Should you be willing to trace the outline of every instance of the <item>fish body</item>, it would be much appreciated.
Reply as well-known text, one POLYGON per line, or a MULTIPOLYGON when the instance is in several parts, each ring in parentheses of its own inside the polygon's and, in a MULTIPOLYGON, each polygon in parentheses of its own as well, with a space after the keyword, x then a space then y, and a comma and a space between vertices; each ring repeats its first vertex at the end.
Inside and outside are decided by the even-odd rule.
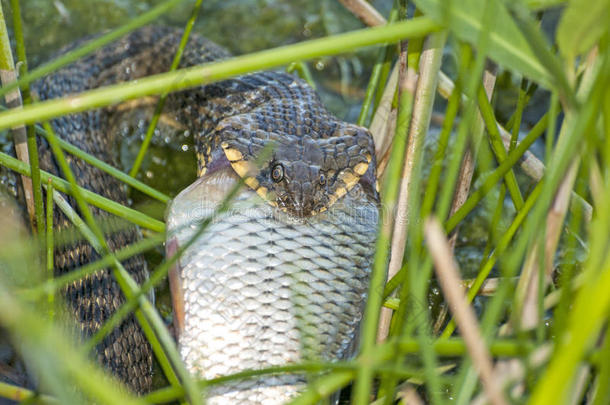
MULTIPOLYGON (((183 301, 183 311, 176 311, 179 351, 189 371, 198 377, 209 379, 246 370, 288 365, 305 361, 331 361, 347 359, 354 351, 365 302, 378 221, 377 202, 358 185, 324 212, 309 218, 295 218, 268 204, 253 191, 245 188, 238 194, 229 210, 220 214, 215 213, 224 197, 239 179, 229 167, 204 176, 177 196, 169 210, 168 220, 169 246, 183 246, 196 232, 203 219, 212 218, 204 233, 186 250, 173 270, 171 278, 173 299, 183 301)), ((306 384, 307 376, 300 374, 283 374, 248 379, 210 388, 207 394, 210 404, 282 404, 294 397, 306 384)))

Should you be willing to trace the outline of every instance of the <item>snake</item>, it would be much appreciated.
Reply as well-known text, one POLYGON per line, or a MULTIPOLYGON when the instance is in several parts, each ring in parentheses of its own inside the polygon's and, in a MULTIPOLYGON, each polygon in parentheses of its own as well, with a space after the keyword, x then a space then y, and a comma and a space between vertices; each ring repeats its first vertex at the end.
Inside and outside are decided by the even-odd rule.
MULTIPOLYGON (((191 239, 203 221, 208 227, 184 252, 169 273, 177 346, 188 371, 198 378, 210 379, 237 372, 309 361, 331 362, 349 359, 356 350, 378 227, 379 209, 374 142, 368 129, 339 120, 325 108, 316 92, 301 78, 279 71, 261 71, 168 94, 164 111, 194 135, 198 179, 174 198, 167 211, 167 254, 171 256, 191 239), (230 190, 242 185, 227 211, 218 211, 230 190)), ((32 91, 44 101, 168 71, 183 33, 180 29, 158 26, 141 28, 36 82, 32 91)), ((135 317, 129 316, 95 348, 98 361, 136 393, 147 393, 152 387, 153 352, 135 317)), ((104 269, 68 285, 64 292, 67 307, 84 337, 93 335, 125 301, 111 269, 104 269)), ((108 163, 117 165, 117 134, 108 127, 120 108, 116 105, 52 119, 51 124, 57 136, 108 163)), ((294 398, 314 375, 299 373, 260 376, 213 386, 204 393, 211 404, 279 404, 294 398)), ((117 179, 73 156, 66 156, 80 186, 123 204, 128 204, 128 190, 117 179)), ((192 33, 181 57, 180 69, 230 58, 230 52, 201 36, 192 33)), ((55 250, 55 274, 65 274, 100 257, 87 241, 78 241, 55 250)), ((110 249, 116 250, 142 238, 136 226, 119 226, 106 234, 110 249)), ((139 255, 123 262, 124 267, 139 284, 148 278, 147 262, 139 255)), ((39 139, 40 166, 51 173, 62 174, 47 141, 39 139)), ((59 230, 71 226, 63 213, 54 212, 54 221, 59 230)), ((119 219, 94 208, 99 221, 113 225, 119 219)), ((68 51, 84 43, 80 40, 62 51, 68 51)))

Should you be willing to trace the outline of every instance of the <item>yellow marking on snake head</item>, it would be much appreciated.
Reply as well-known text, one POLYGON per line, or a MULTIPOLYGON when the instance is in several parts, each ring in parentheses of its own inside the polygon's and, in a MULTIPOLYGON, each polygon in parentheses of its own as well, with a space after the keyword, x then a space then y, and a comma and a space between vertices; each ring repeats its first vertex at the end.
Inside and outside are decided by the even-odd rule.
POLYGON ((206 166, 207 164, 206 155, 200 152, 198 152, 197 155, 197 157, 199 161, 202 166, 206 166))
POLYGON ((226 147, 223 143, 223 149, 228 160, 231 162, 239 161, 243 159, 243 154, 238 150, 234 148, 226 147))
POLYGON ((346 191, 351 189, 359 180, 360 176, 356 176, 350 171, 346 170, 339 175, 339 177, 344 183, 347 190, 346 191))
POLYGON ((230 163, 235 172, 241 177, 245 179, 255 176, 257 172, 257 170, 255 166, 249 162, 244 160, 237 161, 230 161, 230 163))
POLYGON ((331 206, 337 201, 338 197, 336 193, 334 194, 329 196, 328 199, 328 203, 327 203, 325 208, 323 209, 326 209, 326 207, 330 207, 331 206))
POLYGON ((336 199, 340 198, 346 194, 347 193, 347 189, 345 187, 341 187, 336 190, 334 195, 336 198, 336 199))
POLYGON ((266 186, 262 186, 256 189, 256 194, 258 194, 264 200, 275 203, 275 201, 272 201, 268 199, 269 191, 266 186))
POLYGON ((369 165, 367 161, 367 163, 361 162, 354 166, 354 172, 361 176, 364 175, 367 170, 369 165))
POLYGON ((207 168, 205 167, 201 167, 198 171, 198 177, 200 177, 204 176, 207 171, 207 168))
POLYGON ((257 190, 259 186, 259 184, 258 180, 254 177, 248 177, 244 180, 246 184, 254 190, 257 190))

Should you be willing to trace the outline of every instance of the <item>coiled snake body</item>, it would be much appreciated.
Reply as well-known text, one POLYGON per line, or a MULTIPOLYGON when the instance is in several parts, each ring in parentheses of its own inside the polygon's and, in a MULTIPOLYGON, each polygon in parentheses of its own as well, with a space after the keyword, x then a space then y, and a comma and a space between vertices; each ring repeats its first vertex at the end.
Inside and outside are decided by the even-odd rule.
MULTIPOLYGON (((200 179, 178 196, 169 209, 167 249, 172 252, 192 235, 198 221, 213 213, 226 192, 241 177, 246 183, 230 211, 216 217, 202 237, 188 249, 170 275, 179 348, 188 370, 201 377, 210 378, 246 369, 286 364, 295 361, 345 359, 352 353, 363 308, 378 219, 374 148, 371 136, 365 129, 338 120, 327 112, 312 89, 295 76, 276 72, 261 72, 169 95, 165 110, 195 134, 200 179), (261 151, 269 149, 269 156, 260 162, 261 151)), ((34 88, 41 100, 165 71, 170 65, 182 32, 168 28, 141 28, 115 43, 40 81, 34 88)), ((98 359, 137 392, 147 392, 151 383, 151 350, 133 316, 127 320, 98 347, 98 359)), ((96 331, 124 300, 108 269, 67 287, 66 299, 86 336, 96 331)), ((114 134, 107 132, 107 123, 114 111, 113 107, 55 119, 51 124, 59 136, 110 163, 116 162, 113 152, 114 134)), ((211 389, 208 394, 212 403, 283 403, 301 389, 307 379, 301 375, 256 378, 211 389)), ((118 181, 75 158, 69 159, 80 185, 125 204, 127 194, 118 181)), ((204 38, 192 36, 182 58, 182 67, 228 57, 229 53, 204 38)), ((97 257, 92 247, 83 242, 56 251, 56 270, 64 273, 97 257)), ((109 235, 109 245, 114 249, 137 240, 139 231, 133 229, 109 235)), ((139 283, 146 278, 145 262, 138 256, 123 263, 139 283)), ((43 169, 60 172, 46 144, 42 141, 40 155, 43 169)), ((67 221, 59 212, 55 217, 59 226, 67 226, 67 221)))

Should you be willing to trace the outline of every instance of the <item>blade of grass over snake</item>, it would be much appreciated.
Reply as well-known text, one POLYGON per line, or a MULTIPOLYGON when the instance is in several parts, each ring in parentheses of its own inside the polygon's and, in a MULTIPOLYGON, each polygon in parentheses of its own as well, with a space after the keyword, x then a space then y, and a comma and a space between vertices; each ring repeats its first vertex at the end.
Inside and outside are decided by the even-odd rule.
MULTIPOLYGON (((82 195, 85 201, 108 212, 128 220, 133 223, 156 232, 164 232, 165 228, 164 223, 133 209, 124 206, 114 201, 77 186, 76 188, 82 195)), ((4 153, 0 152, 0 164, 21 174, 28 176, 30 175, 30 169, 28 165, 4 153)), ((67 181, 49 173, 41 170, 41 178, 43 183, 51 180, 55 189, 64 193, 72 194, 70 185, 67 181)))
POLYGON ((272 68, 292 62, 316 57, 333 55, 343 53, 366 46, 391 43, 403 39, 423 36, 438 30, 439 26, 424 16, 410 20, 384 26, 359 30, 324 38, 312 40, 237 57, 222 61, 143 78, 135 82, 113 85, 81 93, 70 97, 50 100, 33 104, 17 111, 10 110, 0 114, 0 130, 18 125, 31 123, 59 116, 114 104, 123 101, 147 95, 162 94, 169 91, 176 91, 250 72, 272 68))
MULTIPOLYGON (((109 174, 135 189, 163 203, 168 203, 171 199, 169 196, 159 191, 129 175, 83 151, 71 144, 61 139, 57 139, 61 148, 97 168, 109 174)), ((39 131, 46 137, 47 137, 46 131, 39 131)))
POLYGON ((307 83, 312 89, 316 90, 317 88, 316 84, 314 80, 310 69, 306 62, 301 61, 299 62, 293 62, 289 64, 286 68, 286 73, 291 73, 296 72, 298 76, 302 79, 307 82, 307 83))
MULTIPOLYGON (((109 266, 112 264, 114 259, 109 255, 105 255, 100 259, 60 276, 33 287, 20 292, 20 296, 28 300, 36 300, 44 294, 51 294, 71 283, 77 280, 109 266)), ((158 234, 149 238, 143 239, 135 243, 114 252, 115 259, 122 261, 151 249, 164 243, 165 238, 165 234, 158 234)))
POLYGON ((31 71, 15 83, 0 89, 0 97, 17 88, 25 86, 33 82, 86 55, 91 53, 105 45, 114 41, 132 31, 157 19, 185 0, 168 0, 124 25, 87 43, 81 47, 74 50, 66 54, 31 71))
MULTIPOLYGON (((157 103, 153 116, 147 130, 144 140, 136 157, 132 167, 129 173, 130 177, 135 177, 139 169, 144 158, 165 104, 167 93, 163 93, 157 103)), ((169 71, 175 71, 179 64, 185 47, 186 47, 190 34, 202 4, 202 0, 196 0, 192 10, 191 16, 188 20, 169 71)))

